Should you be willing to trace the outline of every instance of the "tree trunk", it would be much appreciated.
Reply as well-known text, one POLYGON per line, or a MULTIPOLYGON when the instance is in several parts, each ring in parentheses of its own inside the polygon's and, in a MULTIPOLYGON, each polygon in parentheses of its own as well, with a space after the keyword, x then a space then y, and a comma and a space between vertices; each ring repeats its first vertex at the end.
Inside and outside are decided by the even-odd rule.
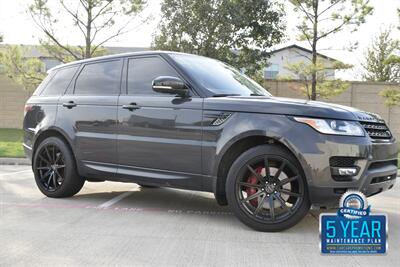
POLYGON ((313 32, 312 53, 312 63, 313 67, 311 80, 311 97, 312 101, 317 99, 317 94, 316 90, 317 84, 317 73, 316 69, 317 57, 317 51, 318 31, 318 4, 319 0, 314 0, 314 15, 313 32))
POLYGON ((93 6, 92 5, 92 1, 88 1, 87 12, 87 22, 86 27, 85 46, 85 58, 91 58, 91 32, 92 14, 92 10, 93 6))

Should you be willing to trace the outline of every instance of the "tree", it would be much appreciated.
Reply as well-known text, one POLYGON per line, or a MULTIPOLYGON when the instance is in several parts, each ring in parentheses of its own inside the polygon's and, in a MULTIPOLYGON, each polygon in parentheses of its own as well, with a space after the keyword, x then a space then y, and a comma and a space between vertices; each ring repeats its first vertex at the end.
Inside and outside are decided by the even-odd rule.
POLYGON ((386 99, 385 102, 386 105, 390 107, 393 106, 398 105, 400 102, 400 86, 394 87, 396 86, 391 86, 387 88, 386 88, 379 93, 380 95, 386 99))
POLYGON ((82 0, 78 1, 72 0, 57 0, 53 1, 43 0, 33 0, 33 2, 29 7, 28 11, 34 22, 41 30, 44 34, 45 38, 39 40, 48 53, 63 62, 93 57, 105 53, 101 49, 102 45, 115 38, 129 31, 129 27, 142 11, 146 4, 146 0, 82 0), (66 34, 65 23, 71 23, 73 31, 81 34, 83 45, 72 46, 60 37, 66 34), (58 18, 63 16, 63 21, 58 18))
MULTIPOLYGON (((399 22, 400 20, 400 8, 398 8, 397 11, 399 18, 399 22)), ((399 31, 400 29, 400 24, 398 27, 399 31)))
MULTIPOLYGON (((311 47, 312 53, 311 63, 316 67, 317 61, 318 42, 326 38, 347 28, 349 28, 353 31, 357 30, 357 27, 361 24, 365 22, 365 18, 372 13, 373 9, 369 4, 369 0, 290 0, 294 7, 294 10, 302 16, 302 22, 296 27, 300 32, 298 39, 307 41, 311 47)), ((314 67, 311 74, 311 99, 316 100, 317 96, 317 75, 316 68, 314 67)))
POLYGON ((0 63, 3 67, 7 76, 12 79, 17 83, 23 86, 25 89, 30 91, 36 88, 41 82, 44 78, 46 74, 44 70, 45 68, 43 62, 36 58, 25 58, 24 56, 25 52, 23 46, 13 45, 6 45, 2 50, 0 54, 0 63))
MULTIPOLYGON (((394 81, 398 83, 398 85, 394 84, 394 85, 389 86, 380 92, 380 95, 386 98, 385 102, 387 106, 391 107, 392 106, 399 105, 400 103, 400 79, 398 76, 396 80, 394 81)), ((400 65, 400 55, 398 54, 392 54, 387 58, 386 63, 390 65, 396 65, 398 69, 400 65)), ((399 21, 400 19, 400 7, 397 11, 399 16, 399 21)), ((400 31, 400 26, 398 28, 400 31)))
MULTIPOLYGON (((309 100, 312 99, 312 93, 311 89, 312 79, 312 74, 316 72, 316 97, 326 99, 339 94, 346 90, 350 87, 350 83, 342 81, 338 79, 332 79, 329 77, 329 71, 332 71, 350 68, 351 66, 343 63, 339 61, 336 61, 328 65, 319 58, 318 57, 315 65, 310 62, 309 63, 302 61, 295 63, 286 64, 285 68, 295 75, 299 78, 300 86, 291 87, 296 90, 300 90, 309 100)), ((287 80, 292 80, 295 78, 293 75, 289 75, 285 77, 280 77, 280 79, 287 80)))
POLYGON ((215 0, 211 1, 193 0, 163 0, 161 7, 161 21, 155 34, 152 46, 157 49, 177 51, 191 53, 210 57, 224 61, 243 70, 248 74, 254 76, 265 66, 268 55, 267 51, 271 46, 280 42, 284 35, 283 11, 282 6, 275 1, 259 0, 238 1, 234 0, 215 0))
POLYGON ((395 53, 400 53, 400 41, 392 39, 390 35, 392 30, 390 27, 389 29, 383 30, 374 39, 372 43, 368 49, 367 49, 365 62, 362 65, 366 72, 363 76, 363 78, 369 81, 394 82, 400 82, 400 62, 395 58, 397 57, 395 53))

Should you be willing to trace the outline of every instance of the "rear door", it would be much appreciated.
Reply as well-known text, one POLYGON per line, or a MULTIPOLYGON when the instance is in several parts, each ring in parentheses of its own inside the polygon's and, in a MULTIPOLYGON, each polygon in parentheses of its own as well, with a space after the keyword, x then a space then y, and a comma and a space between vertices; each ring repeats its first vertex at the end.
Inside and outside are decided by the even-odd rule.
POLYGON ((60 97, 64 94, 72 80, 79 67, 79 65, 72 66, 54 70, 50 73, 35 91, 27 102, 26 108, 26 112, 24 120, 24 145, 28 150, 32 149, 34 138, 38 136, 37 129, 46 129, 53 126, 56 119, 57 109, 57 105, 60 97))
POLYGON ((127 59, 126 94, 121 94, 118 105, 119 134, 118 139, 119 169, 118 173, 122 175, 130 175, 146 179, 150 182, 155 182, 178 186, 189 186, 201 188, 201 182, 194 177, 201 174, 202 105, 203 100, 192 91, 191 97, 180 97, 172 95, 159 93, 152 90, 152 81, 158 76, 171 76, 183 79, 179 73, 161 56, 153 55, 131 58, 127 59), (135 105, 135 109, 124 109, 128 105, 135 105))
POLYGON ((117 103, 120 92, 121 77, 123 62, 121 59, 111 59, 113 60, 100 61, 83 64, 76 78, 69 88, 66 94, 60 98, 57 117, 57 123, 60 128, 64 129, 73 141, 75 152, 79 166, 84 174, 93 178, 100 176, 105 172, 115 175, 117 162, 116 143, 117 121, 117 103))

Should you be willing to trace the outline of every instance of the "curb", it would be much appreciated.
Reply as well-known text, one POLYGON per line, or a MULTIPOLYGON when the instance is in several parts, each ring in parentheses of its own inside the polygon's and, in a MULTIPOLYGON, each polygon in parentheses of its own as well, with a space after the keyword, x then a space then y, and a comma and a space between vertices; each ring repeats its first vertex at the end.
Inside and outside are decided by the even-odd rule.
POLYGON ((29 159, 25 158, 0 158, 0 165, 31 165, 31 163, 29 159))

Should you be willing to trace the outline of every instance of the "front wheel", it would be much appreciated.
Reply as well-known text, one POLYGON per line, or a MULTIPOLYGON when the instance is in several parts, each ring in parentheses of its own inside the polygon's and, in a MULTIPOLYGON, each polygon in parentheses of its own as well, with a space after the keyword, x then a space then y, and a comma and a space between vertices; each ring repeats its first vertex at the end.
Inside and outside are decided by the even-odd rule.
POLYGON ((290 228, 301 220, 307 213, 310 207, 310 202, 308 196, 307 185, 299 164, 293 156, 282 147, 275 145, 264 145, 252 148, 242 154, 232 165, 228 174, 226 186, 227 197, 229 205, 236 216, 246 225, 256 230, 270 232, 281 231, 290 228))
POLYGON ((62 139, 55 137, 49 137, 39 144, 34 156, 33 165, 33 169, 36 183, 41 192, 48 197, 59 198, 72 196, 80 191, 84 184, 85 180, 79 176, 76 170, 76 165, 70 149, 62 139))

